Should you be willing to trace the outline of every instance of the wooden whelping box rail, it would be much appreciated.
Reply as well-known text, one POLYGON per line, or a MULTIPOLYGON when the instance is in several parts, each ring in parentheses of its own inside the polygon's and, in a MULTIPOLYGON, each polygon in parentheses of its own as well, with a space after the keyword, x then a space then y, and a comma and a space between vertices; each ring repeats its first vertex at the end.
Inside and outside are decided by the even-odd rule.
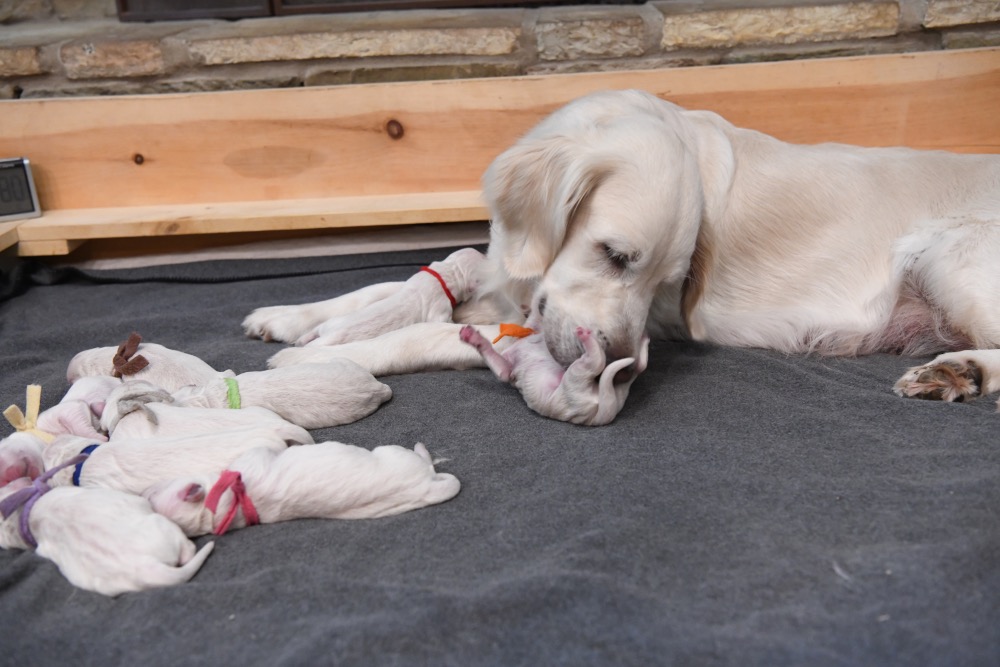
POLYGON ((483 220, 488 215, 479 197, 480 177, 491 160, 544 116, 575 97, 600 89, 641 88, 688 108, 712 109, 734 123, 798 143, 835 141, 864 145, 897 145, 964 152, 1000 152, 1000 48, 641 71, 123 97, 0 101, 0 156, 30 158, 44 215, 32 220, 0 224, 0 248, 16 241, 20 255, 65 255, 87 240, 483 220))

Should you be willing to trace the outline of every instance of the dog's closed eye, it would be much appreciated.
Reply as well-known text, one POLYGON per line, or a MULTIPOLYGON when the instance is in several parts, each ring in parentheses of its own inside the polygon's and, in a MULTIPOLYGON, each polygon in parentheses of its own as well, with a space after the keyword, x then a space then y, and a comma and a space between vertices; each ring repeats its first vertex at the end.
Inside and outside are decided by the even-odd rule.
POLYGON ((605 242, 600 244, 600 249, 608 263, 615 271, 622 272, 629 268, 629 265, 637 261, 640 255, 639 251, 627 251, 616 248, 605 242))

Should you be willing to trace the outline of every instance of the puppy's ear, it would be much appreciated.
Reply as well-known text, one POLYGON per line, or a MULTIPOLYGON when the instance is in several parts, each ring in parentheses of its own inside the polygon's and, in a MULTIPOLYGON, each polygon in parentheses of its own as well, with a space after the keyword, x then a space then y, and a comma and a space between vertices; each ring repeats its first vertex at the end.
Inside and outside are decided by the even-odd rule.
POLYGON ((493 217, 492 224, 500 228, 490 241, 499 244, 505 266, 511 277, 518 279, 530 279, 542 275, 554 259, 563 242, 570 222, 578 206, 600 180, 608 167, 599 165, 584 145, 565 136, 550 136, 541 138, 525 138, 497 157, 483 175, 484 196, 493 217))
POLYGON ((181 490, 178 495, 179 499, 183 502, 197 503, 204 502, 206 495, 204 487, 200 484, 196 483, 190 483, 181 490))

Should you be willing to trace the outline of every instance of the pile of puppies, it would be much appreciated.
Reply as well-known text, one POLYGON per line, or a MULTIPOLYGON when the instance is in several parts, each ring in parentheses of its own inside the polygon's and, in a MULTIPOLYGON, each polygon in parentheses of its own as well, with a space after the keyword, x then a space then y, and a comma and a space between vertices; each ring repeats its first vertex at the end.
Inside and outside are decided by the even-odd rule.
POLYGON ((107 595, 181 583, 193 577, 212 551, 213 541, 198 549, 189 538, 264 523, 304 518, 375 518, 444 502, 459 493, 460 483, 453 475, 437 472, 427 448, 418 442, 412 450, 392 444, 368 449, 336 442, 315 443, 308 430, 348 423, 370 414, 391 397, 391 390, 358 365, 345 359, 239 374, 217 371, 195 356, 143 341, 134 333, 123 345, 83 350, 71 360, 66 375, 72 386, 58 404, 39 414, 41 387, 29 385, 24 412, 12 405, 4 414, 17 431, 0 442, 0 548, 31 549, 54 562, 73 585, 107 595))
MULTIPOLYGON (((391 390, 357 362, 334 355, 319 363, 280 364, 271 370, 239 374, 218 371, 193 355, 146 342, 133 333, 122 345, 81 351, 68 363, 67 378, 72 385, 58 404, 39 414, 41 387, 29 386, 25 412, 12 405, 4 414, 17 431, 0 442, 0 547, 29 549, 52 560, 73 585, 108 595, 185 582, 193 576, 213 549, 211 541, 198 550, 189 538, 264 523, 304 518, 375 518, 448 501, 459 492, 460 482, 451 474, 436 472, 431 455, 421 442, 410 449, 392 445, 368 449, 336 442, 315 443, 309 430, 353 422, 371 413, 391 397, 391 390)), ((523 306, 529 326, 501 325, 492 343, 475 327, 455 325, 459 346, 470 345, 477 360, 520 391, 529 407, 542 415, 589 426, 609 423, 621 409, 633 380, 647 365, 648 339, 644 339, 638 357, 608 361, 593 332, 580 327, 576 333, 583 354, 565 369, 550 354, 531 307, 523 306), (518 332, 503 341, 505 330, 518 332)), ((298 341, 301 346, 329 346, 380 335, 411 322, 450 322, 456 305, 472 307, 484 258, 476 250, 462 249, 422 269, 404 283, 387 283, 364 295, 352 312, 328 319, 298 341)))

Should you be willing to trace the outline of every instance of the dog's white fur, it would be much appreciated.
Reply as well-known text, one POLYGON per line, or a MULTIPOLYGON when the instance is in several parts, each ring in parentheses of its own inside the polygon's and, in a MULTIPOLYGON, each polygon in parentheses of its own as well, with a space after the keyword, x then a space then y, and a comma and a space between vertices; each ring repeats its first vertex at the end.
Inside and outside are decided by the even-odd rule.
MULTIPOLYGON (((99 445, 83 464, 79 478, 79 486, 87 488, 106 488, 138 495, 158 481, 186 475, 199 474, 216 477, 233 461, 246 452, 257 447, 280 452, 288 447, 284 439, 266 427, 220 431, 197 435, 169 438, 165 437, 132 441, 112 441, 99 445)), ((92 441, 74 436, 63 435, 56 438, 44 451, 44 461, 47 470, 77 456, 92 441)), ((51 486, 72 486, 73 467, 57 472, 51 479, 51 486)))
MULTIPOLYGON (((55 563, 61 572, 73 585, 108 596, 183 583, 193 577, 214 548, 211 541, 198 550, 174 523, 154 512, 149 502, 141 497, 110 490, 57 487, 42 495, 30 510, 29 527, 38 544, 36 552, 55 563)), ((29 549, 17 528, 22 508, 0 523, 0 547, 29 549)), ((27 478, 0 488, 0 500, 31 483, 27 478)))
MULTIPOLYGON (((261 524, 305 518, 350 519, 384 517, 443 502, 455 496, 460 490, 460 482, 454 475, 435 471, 434 464, 425 446, 419 442, 412 450, 393 445, 379 446, 371 450, 336 442, 326 442, 277 452, 263 449, 250 450, 227 468, 240 473, 248 495, 257 510, 261 524)), ((189 537, 214 532, 232 505, 235 497, 230 489, 224 492, 214 513, 205 507, 205 498, 218 476, 185 476, 156 484, 144 492, 155 510, 177 523, 189 537)), ((244 528, 247 519, 238 511, 229 529, 244 528)))
MULTIPOLYGON (((306 364, 263 371, 241 373, 235 377, 243 406, 263 407, 304 428, 325 428, 354 422, 372 413, 393 395, 390 387, 379 381, 367 370, 347 359, 335 359, 323 364, 306 364)), ((228 406, 227 385, 224 379, 219 378, 205 385, 185 387, 173 393, 174 405, 209 408, 224 408, 228 406)))
POLYGON ((101 418, 101 426, 113 441, 139 440, 166 437, 176 437, 206 434, 222 431, 257 428, 270 430, 288 444, 313 444, 314 440, 307 430, 286 420, 265 407, 249 406, 240 409, 184 407, 176 405, 171 394, 143 380, 131 380, 123 383, 109 396, 101 418))
MULTIPOLYGON (((654 337, 686 337, 725 345, 761 347, 792 353, 854 355, 883 351, 921 354, 953 349, 974 366, 961 385, 942 392, 908 372, 895 388, 900 395, 947 399, 977 395, 1000 383, 1000 359, 989 353, 1000 341, 1000 156, 956 154, 900 148, 864 148, 837 144, 793 145, 752 130, 737 128, 712 112, 686 110, 638 90, 587 95, 555 112, 494 161, 483 177, 484 194, 492 215, 491 240, 477 295, 454 313, 457 323, 521 321, 527 303, 542 315, 542 330, 551 355, 565 367, 581 354, 576 327, 591 329, 605 347, 609 360, 637 356, 644 332, 654 337)), ((272 367, 334 358, 371 359, 369 369, 384 373, 476 364, 457 339, 458 324, 436 323, 433 329, 402 329, 372 339, 324 348, 286 349, 271 358, 272 367)), ((360 299, 348 295, 339 300, 253 312, 243 323, 248 334, 292 342, 327 316, 341 316, 360 299)))
MULTIPOLYGON (((168 348, 158 343, 140 343, 134 356, 144 356, 150 364, 127 379, 146 380, 171 392, 189 385, 204 385, 220 377, 231 377, 235 374, 229 370, 219 372, 196 356, 168 348)), ((115 372, 113 361, 118 349, 117 347, 100 347, 81 351, 72 358, 67 368, 67 380, 73 384, 82 377, 97 376, 113 376, 115 372)))
MULTIPOLYGON (((100 431, 99 420, 108 395, 121 381, 111 377, 94 377, 81 379, 73 384, 58 404, 40 413, 37 418, 36 429, 52 436, 63 434, 73 434, 99 441, 107 440, 106 434, 100 431)), ((0 486, 23 477, 34 479, 44 471, 43 452, 47 442, 32 432, 17 432, 0 440, 0 486)))

